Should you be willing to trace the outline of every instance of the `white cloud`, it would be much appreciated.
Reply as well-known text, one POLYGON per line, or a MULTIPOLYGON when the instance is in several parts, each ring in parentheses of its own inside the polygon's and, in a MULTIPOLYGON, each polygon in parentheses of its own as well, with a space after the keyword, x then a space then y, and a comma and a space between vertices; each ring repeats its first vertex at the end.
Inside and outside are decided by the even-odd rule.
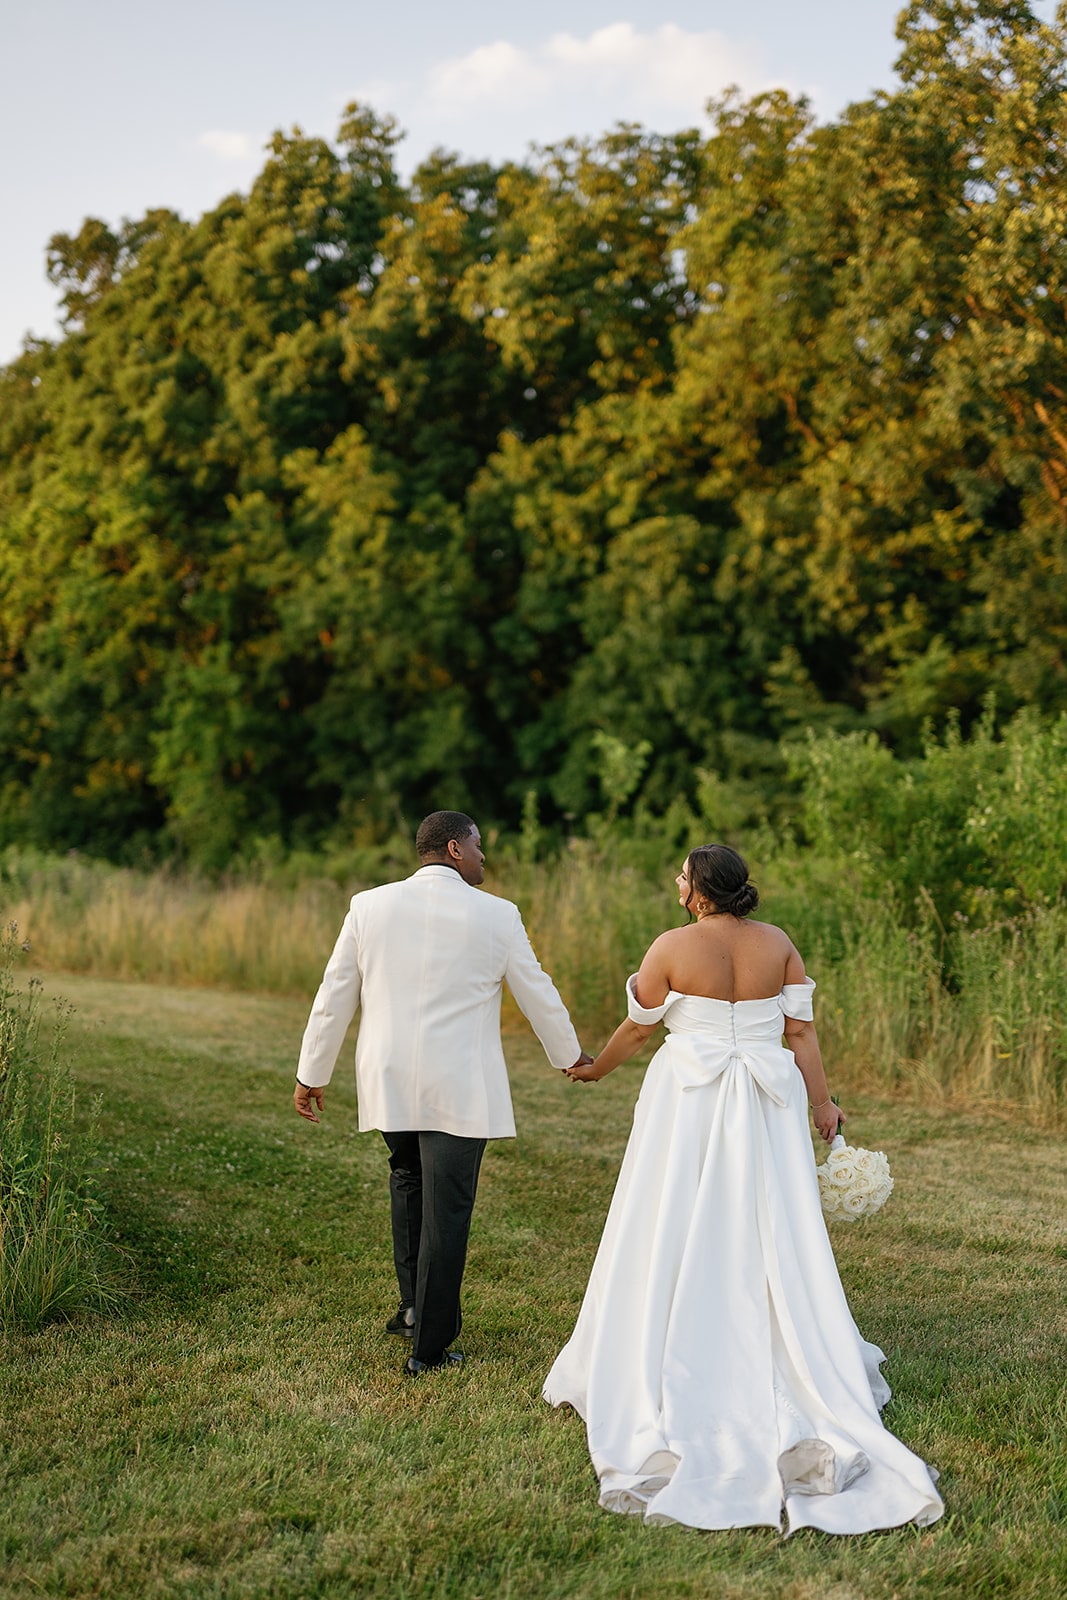
POLYGON ((230 130, 210 130, 199 135, 197 142, 198 146, 208 151, 222 161, 229 163, 246 161, 251 157, 259 154, 262 142, 246 132, 230 130))
POLYGON ((599 131, 617 120, 639 120, 666 132, 700 120, 707 100, 735 81, 749 94, 769 85, 769 75, 756 55, 714 31, 687 31, 672 23, 643 34, 630 22, 616 22, 583 37, 560 32, 537 46, 525 48, 500 40, 433 66, 427 75, 426 98, 436 117, 458 123, 496 109, 511 119, 518 111, 552 123, 569 114, 572 132, 593 127, 599 131))
POLYGON ((444 61, 430 69, 428 87, 431 100, 438 109, 468 111, 475 103, 502 104, 528 103, 552 89, 551 73, 544 59, 544 51, 523 51, 503 39, 476 49, 464 57, 444 61))

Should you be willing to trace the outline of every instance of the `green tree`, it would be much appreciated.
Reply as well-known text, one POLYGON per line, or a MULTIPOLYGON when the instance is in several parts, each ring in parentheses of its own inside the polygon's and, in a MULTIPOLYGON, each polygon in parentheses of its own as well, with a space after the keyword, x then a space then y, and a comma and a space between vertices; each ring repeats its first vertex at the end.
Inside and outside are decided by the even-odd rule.
POLYGON ((1067 707, 1067 448, 1063 225, 1067 12, 1042 25, 1022 0, 931 0, 901 13, 900 84, 817 126, 806 104, 780 92, 719 102, 709 137, 621 126, 499 168, 437 149, 404 185, 395 174, 396 123, 361 105, 347 108, 336 141, 278 133, 251 188, 190 223, 159 209, 112 226, 94 218, 48 248, 68 327, 56 344, 34 343, 0 375, 0 823, 4 837, 120 855, 150 847, 224 866, 260 834, 313 843, 337 827, 373 833, 440 801, 514 821, 532 791, 548 824, 601 808, 604 739, 648 752, 627 805, 698 804, 702 784, 751 783, 756 796, 781 769, 777 748, 806 730, 868 730, 906 756, 923 749, 929 719, 975 723, 992 689, 1000 712, 1067 707))

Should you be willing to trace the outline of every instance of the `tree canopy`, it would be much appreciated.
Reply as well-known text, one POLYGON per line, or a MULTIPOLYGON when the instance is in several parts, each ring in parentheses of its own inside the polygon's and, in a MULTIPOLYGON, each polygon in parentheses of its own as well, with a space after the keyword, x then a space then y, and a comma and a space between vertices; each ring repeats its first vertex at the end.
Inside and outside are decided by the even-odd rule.
POLYGON ((657 808, 694 789, 701 770, 743 782, 767 771, 781 742, 807 727, 872 731, 901 750, 918 749, 930 717, 1067 707, 1067 9, 1043 25, 1022 0, 927 0, 900 13, 900 84, 823 125, 783 91, 717 102, 712 132, 655 133, 629 124, 495 168, 438 149, 402 183, 393 119, 351 105, 334 141, 276 134, 255 184, 193 222, 161 209, 114 227, 94 218, 48 244, 48 265, 67 317, 61 340, 31 343, 0 377, 0 838, 122 856, 146 849, 222 865, 256 836, 310 845, 339 829, 367 836, 443 804, 514 822, 532 789, 546 816, 580 818, 603 802, 603 735, 642 751, 640 797, 657 808))

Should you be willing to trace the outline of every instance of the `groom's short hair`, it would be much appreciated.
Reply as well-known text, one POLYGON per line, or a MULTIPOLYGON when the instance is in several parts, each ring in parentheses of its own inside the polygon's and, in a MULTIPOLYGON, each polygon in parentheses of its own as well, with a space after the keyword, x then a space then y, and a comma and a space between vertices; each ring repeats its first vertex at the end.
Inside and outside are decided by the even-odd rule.
POLYGON ((461 841, 469 837, 476 825, 471 817, 458 811, 442 810, 430 814, 421 823, 417 831, 415 843, 416 851, 420 859, 446 855, 448 843, 452 840, 461 841))

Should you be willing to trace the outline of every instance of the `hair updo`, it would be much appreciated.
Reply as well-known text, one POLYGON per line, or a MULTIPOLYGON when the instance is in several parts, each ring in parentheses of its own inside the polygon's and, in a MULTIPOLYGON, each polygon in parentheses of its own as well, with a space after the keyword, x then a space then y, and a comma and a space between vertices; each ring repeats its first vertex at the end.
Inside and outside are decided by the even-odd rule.
POLYGON ((686 871, 691 890, 685 906, 691 911, 689 903, 695 896, 705 899, 713 905, 716 911, 741 918, 753 911, 759 903, 758 890, 749 880, 747 864, 737 852, 724 844, 711 844, 694 848, 687 858, 686 871))

